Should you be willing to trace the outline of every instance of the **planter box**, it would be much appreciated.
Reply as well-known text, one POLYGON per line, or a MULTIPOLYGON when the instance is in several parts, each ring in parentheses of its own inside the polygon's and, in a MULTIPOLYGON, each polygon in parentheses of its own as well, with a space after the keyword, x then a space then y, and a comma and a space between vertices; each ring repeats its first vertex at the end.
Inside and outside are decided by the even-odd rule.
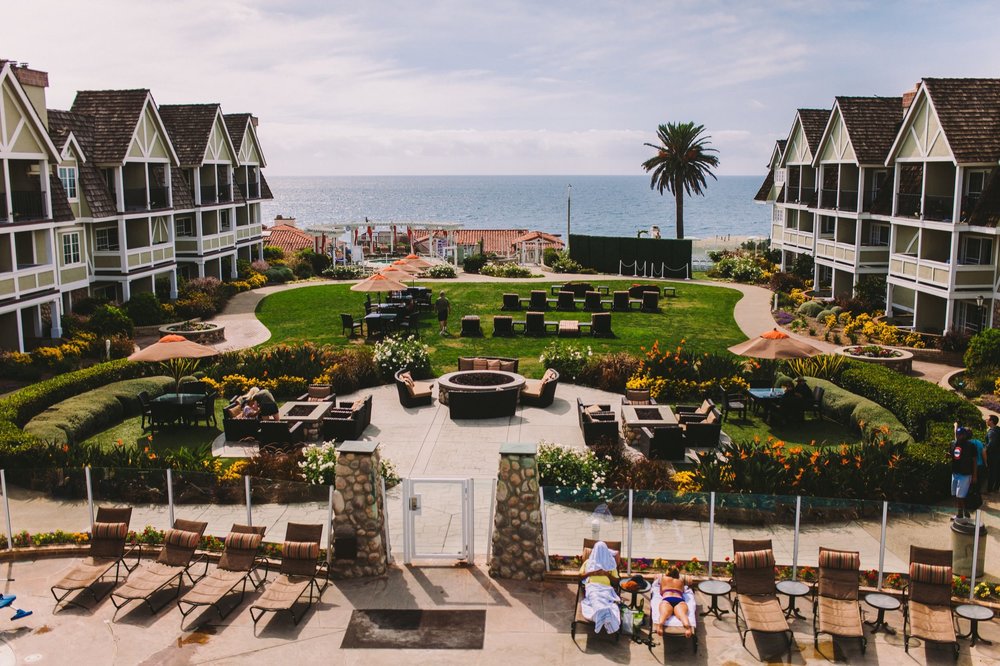
POLYGON ((211 328, 204 330, 191 331, 171 330, 171 328, 187 322, 180 322, 161 326, 158 330, 161 336, 166 335, 179 335, 191 341, 201 344, 210 344, 224 341, 225 337, 224 332, 226 327, 214 324, 205 324, 211 328))
POLYGON ((891 349, 900 355, 890 358, 878 358, 865 356, 861 356, 850 354, 847 350, 856 345, 851 345, 848 347, 837 348, 836 353, 856 361, 871 363, 888 367, 904 374, 910 374, 912 371, 912 363, 914 356, 911 350, 891 347, 882 347, 886 349, 891 349))

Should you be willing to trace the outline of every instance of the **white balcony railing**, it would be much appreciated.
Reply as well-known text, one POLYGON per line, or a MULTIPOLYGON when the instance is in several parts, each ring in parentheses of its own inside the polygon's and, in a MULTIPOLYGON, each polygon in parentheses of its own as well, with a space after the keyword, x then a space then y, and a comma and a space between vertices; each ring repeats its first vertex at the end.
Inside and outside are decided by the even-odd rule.
POLYGON ((51 288, 56 285, 56 267, 50 263, 41 265, 25 266, 18 268, 11 272, 0 276, 0 298, 18 298, 51 288))
POLYGON ((94 251, 93 256, 93 266, 96 271, 132 271, 174 260, 174 247, 172 243, 167 242, 139 248, 123 249, 116 251, 94 251))
POLYGON ((944 288, 948 288, 951 282, 951 266, 946 263, 923 259, 919 259, 912 255, 890 254, 889 275, 904 278, 917 282, 944 288))

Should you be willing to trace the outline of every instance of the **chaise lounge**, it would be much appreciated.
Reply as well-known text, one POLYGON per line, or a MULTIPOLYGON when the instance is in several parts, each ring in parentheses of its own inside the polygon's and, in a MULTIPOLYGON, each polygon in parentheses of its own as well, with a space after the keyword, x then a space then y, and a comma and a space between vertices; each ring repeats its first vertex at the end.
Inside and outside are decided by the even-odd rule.
POLYGON ((260 548, 265 531, 263 526, 256 527, 238 524, 234 524, 224 542, 224 548, 217 567, 200 580, 190 591, 177 601, 178 608, 184 618, 199 608, 212 607, 222 620, 243 602, 248 582, 257 590, 265 580, 257 571, 260 566, 267 566, 261 555, 260 548), (223 610, 222 602, 239 591, 239 596, 227 610, 223 610))
POLYGON ((409 371, 400 370, 394 375, 394 379, 400 403, 403 407, 411 408, 433 404, 432 388, 433 390, 433 383, 429 382, 416 382, 409 371))
POLYGON ((559 373, 555 370, 549 367, 545 372, 540 380, 527 379, 519 397, 521 404, 526 406, 541 407, 547 407, 551 405, 554 400, 554 398, 559 379, 559 373))
POLYGON ((733 577, 736 598, 733 608, 736 619, 736 627, 743 645, 747 650, 746 639, 750 632, 765 634, 783 634, 787 639, 788 656, 790 661, 794 639, 786 618, 777 597, 774 570, 775 563, 771 540, 737 540, 733 539, 734 558, 733 577))
POLYGON ((95 603, 111 590, 139 564, 140 549, 134 544, 126 553, 126 542, 132 507, 122 508, 99 507, 92 529, 88 556, 79 562, 54 585, 50 589, 56 601, 54 612, 58 611, 61 604, 75 605, 84 608, 82 604, 68 598, 72 593, 85 592, 91 595, 95 603), (114 569, 114 577, 108 590, 99 595, 96 589, 114 569), (130 567, 126 559, 134 553, 136 559, 130 567))
POLYGON ((268 613, 289 613, 296 626, 312 605, 318 601, 328 585, 326 562, 318 563, 323 526, 318 524, 306 524, 288 523, 278 576, 274 581, 269 583, 260 599, 249 608, 255 631, 257 623, 268 613), (308 591, 308 597, 305 608, 300 615, 295 612, 295 606, 308 591))

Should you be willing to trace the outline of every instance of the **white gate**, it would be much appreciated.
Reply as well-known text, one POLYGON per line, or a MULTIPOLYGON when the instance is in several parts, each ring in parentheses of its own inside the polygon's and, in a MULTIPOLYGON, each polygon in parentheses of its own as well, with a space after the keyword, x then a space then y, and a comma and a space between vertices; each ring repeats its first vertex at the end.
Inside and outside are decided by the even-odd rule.
POLYGON ((442 559, 463 560, 471 564, 474 562, 474 497, 472 479, 452 478, 416 478, 402 480, 404 527, 403 541, 404 563, 409 564, 415 559, 442 559))

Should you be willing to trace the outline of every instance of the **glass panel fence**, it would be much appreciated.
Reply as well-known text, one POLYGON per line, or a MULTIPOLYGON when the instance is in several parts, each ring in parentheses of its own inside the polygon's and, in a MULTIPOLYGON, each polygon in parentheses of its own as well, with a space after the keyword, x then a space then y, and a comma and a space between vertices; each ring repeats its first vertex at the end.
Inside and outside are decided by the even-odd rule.
POLYGON ((284 541, 288 523, 323 524, 323 544, 327 544, 328 532, 327 526, 329 493, 329 486, 311 484, 299 481, 274 480, 252 477, 250 482, 254 525, 266 526, 265 541, 280 543, 284 541))
MULTIPOLYGON (((129 528, 139 534, 147 525, 162 531, 170 527, 167 480, 167 470, 147 470, 116 468, 95 468, 90 471, 94 499, 95 513, 99 506, 120 507, 133 507, 129 528)), ((84 489, 84 503, 86 497, 84 489)))
MULTIPOLYGON (((61 530, 67 532, 87 532, 91 528, 84 472, 82 468, 48 468, 44 469, 5 469, 5 478, 11 515, 10 524, 15 536, 25 531, 31 534, 61 530)), ((15 539, 15 546, 31 545, 15 539)), ((2 532, 7 533, 7 526, 3 525, 2 532)))
POLYGON ((978 548, 984 551, 978 559, 982 562, 983 566, 977 568, 977 580, 982 580, 985 573, 985 579, 994 582, 1000 582, 1000 540, 998 536, 1000 532, 1000 510, 995 507, 988 508, 984 506, 981 512, 981 525, 985 526, 985 534, 981 533, 978 548))
MULTIPOLYGON (((887 513, 886 542, 884 569, 886 573, 908 573, 911 547, 916 546, 927 548, 945 550, 952 549, 954 542, 951 517, 956 513, 953 508, 946 506, 933 506, 899 503, 889 503, 887 513)), ((883 585, 896 589, 902 583, 894 576, 883 580, 883 585)))
POLYGON ((708 561, 710 495, 706 493, 675 493, 671 491, 633 491, 631 550, 633 572, 640 572, 656 563, 651 560, 689 561, 695 558, 703 565, 708 561))
POLYGON ((874 569, 878 567, 881 531, 882 502, 873 501, 802 497, 801 501, 798 558, 798 566, 818 567, 819 548, 860 552, 861 569, 874 569))
POLYGON ((791 496, 737 494, 715 493, 715 520, 713 561, 718 562, 733 558, 733 540, 771 540, 777 565, 791 565, 793 560, 796 498, 791 496))
POLYGON ((175 518, 207 522, 206 534, 223 539, 230 531, 234 523, 247 524, 247 517, 243 479, 239 477, 221 482, 216 474, 207 472, 181 471, 173 471, 172 475, 175 518))
MULTIPOLYGON (((621 544, 623 549, 627 545, 628 511, 628 491, 615 489, 579 489, 545 486, 543 490, 547 547, 551 568, 574 568, 574 560, 582 554, 583 539, 598 539, 621 544)), ((623 559, 628 555, 623 551, 623 559)), ((575 562, 576 568, 581 563, 575 562)))

